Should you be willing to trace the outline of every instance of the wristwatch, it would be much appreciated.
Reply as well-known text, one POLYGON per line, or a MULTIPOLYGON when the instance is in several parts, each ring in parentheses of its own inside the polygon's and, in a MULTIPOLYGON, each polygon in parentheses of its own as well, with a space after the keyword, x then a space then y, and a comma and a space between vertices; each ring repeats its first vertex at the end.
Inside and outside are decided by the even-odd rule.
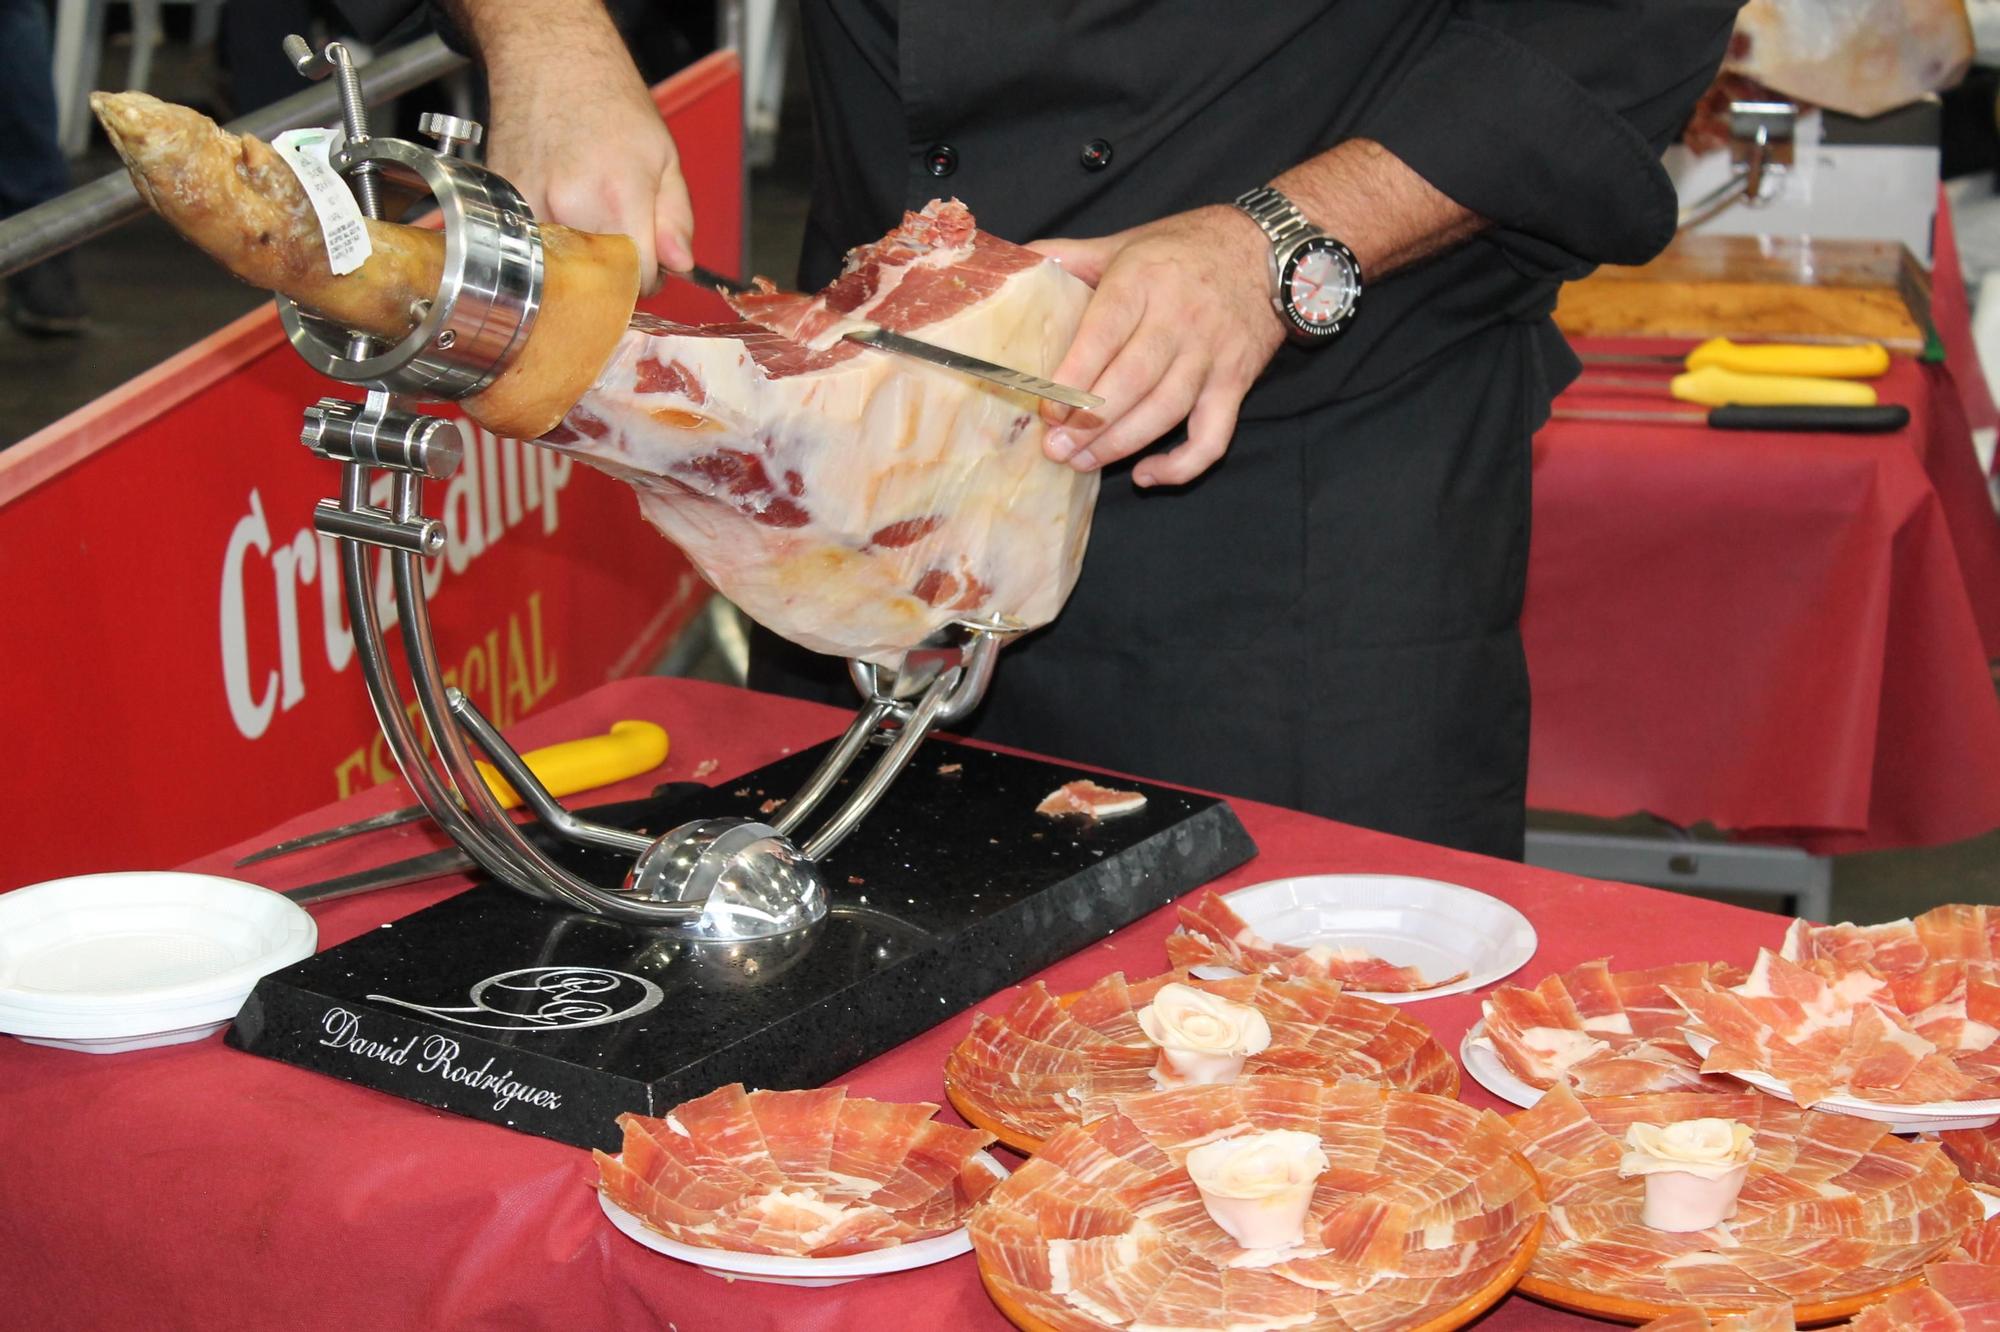
POLYGON ((1271 242, 1272 302, 1293 341, 1316 346, 1330 341, 1350 323, 1357 309, 1363 281, 1358 263, 1347 246, 1313 226, 1287 197, 1267 185, 1244 192, 1233 203, 1259 224, 1271 242))

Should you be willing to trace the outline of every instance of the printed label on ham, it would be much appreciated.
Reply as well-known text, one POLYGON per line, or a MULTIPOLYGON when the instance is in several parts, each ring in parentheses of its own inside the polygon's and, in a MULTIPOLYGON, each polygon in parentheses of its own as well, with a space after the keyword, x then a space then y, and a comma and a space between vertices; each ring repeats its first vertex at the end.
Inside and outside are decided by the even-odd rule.
POLYGON ((1053 619, 1070 593, 1083 557, 1098 481, 1045 458, 1037 400, 976 379, 841 341, 841 333, 869 322, 1033 373, 1052 373, 1074 333, 1090 293, 1085 285, 1036 253, 979 232, 962 203, 934 202, 884 239, 850 254, 844 274, 814 298, 782 293, 766 284, 735 301, 744 323, 697 327, 641 318, 578 407, 540 442, 569 450, 636 488, 644 515, 687 554, 710 582, 759 623, 810 649, 895 666, 904 653, 952 621, 996 622, 1029 630, 1053 619))

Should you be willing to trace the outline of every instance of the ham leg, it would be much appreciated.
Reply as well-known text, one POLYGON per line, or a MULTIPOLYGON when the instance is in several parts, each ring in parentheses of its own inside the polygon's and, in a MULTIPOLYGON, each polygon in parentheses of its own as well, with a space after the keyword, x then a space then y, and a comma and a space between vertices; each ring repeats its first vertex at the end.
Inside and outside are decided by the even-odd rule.
MULTIPOLYGON (((1045 376, 1061 361, 1091 294, 1087 286, 1034 252, 979 232, 963 204, 936 201, 879 242, 850 254, 847 271, 818 297, 787 295, 765 285, 739 302, 742 323, 690 327, 632 315, 638 279, 630 241, 543 225, 548 273, 542 307, 519 358, 494 384, 462 405, 488 429, 571 451, 635 487, 645 516, 685 551, 706 579, 759 622, 810 649, 896 666, 904 653, 955 620, 1033 629, 1056 617, 1080 570, 1098 481, 1043 456, 1044 425, 1032 396, 841 340, 841 332, 865 321, 1045 376)), ((243 280, 277 291, 345 326, 390 338, 408 332, 413 303, 435 294, 443 245, 435 231, 370 222, 374 255, 351 275, 331 275, 316 219, 288 165, 260 141, 228 134, 198 113, 129 92, 91 101, 146 200, 182 233, 243 280)))

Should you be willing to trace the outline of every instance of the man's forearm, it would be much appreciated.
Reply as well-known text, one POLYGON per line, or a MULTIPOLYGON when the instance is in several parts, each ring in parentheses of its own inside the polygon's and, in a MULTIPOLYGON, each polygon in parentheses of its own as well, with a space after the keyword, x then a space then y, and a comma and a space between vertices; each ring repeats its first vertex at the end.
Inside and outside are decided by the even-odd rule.
POLYGON ((639 78, 626 46, 600 0, 534 0, 534 4, 512 0, 443 0, 446 8, 471 43, 495 98, 505 98, 516 81, 536 74, 546 82, 551 64, 591 73, 586 77, 597 78, 606 69, 630 70, 635 84, 639 78))
POLYGON ((1487 225, 1486 221, 1445 196, 1379 144, 1368 140, 1348 140, 1278 175, 1271 184, 1292 200, 1310 221, 1348 246, 1354 253, 1366 280, 1374 281, 1402 267, 1471 237, 1487 225))

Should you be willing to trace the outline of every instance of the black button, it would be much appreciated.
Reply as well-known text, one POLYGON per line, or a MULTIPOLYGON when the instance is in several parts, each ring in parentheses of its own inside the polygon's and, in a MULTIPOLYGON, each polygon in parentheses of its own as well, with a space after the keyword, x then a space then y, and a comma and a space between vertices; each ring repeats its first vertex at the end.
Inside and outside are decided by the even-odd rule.
POLYGON ((954 148, 946 144, 935 144, 926 151, 925 164, 930 174, 936 177, 945 177, 954 173, 958 163, 958 154, 954 148))
POLYGON ((1098 138, 1086 143, 1081 149, 1080 158, 1082 164, 1086 169, 1097 171, 1107 168, 1111 162, 1113 153, 1112 145, 1106 139, 1098 138))

